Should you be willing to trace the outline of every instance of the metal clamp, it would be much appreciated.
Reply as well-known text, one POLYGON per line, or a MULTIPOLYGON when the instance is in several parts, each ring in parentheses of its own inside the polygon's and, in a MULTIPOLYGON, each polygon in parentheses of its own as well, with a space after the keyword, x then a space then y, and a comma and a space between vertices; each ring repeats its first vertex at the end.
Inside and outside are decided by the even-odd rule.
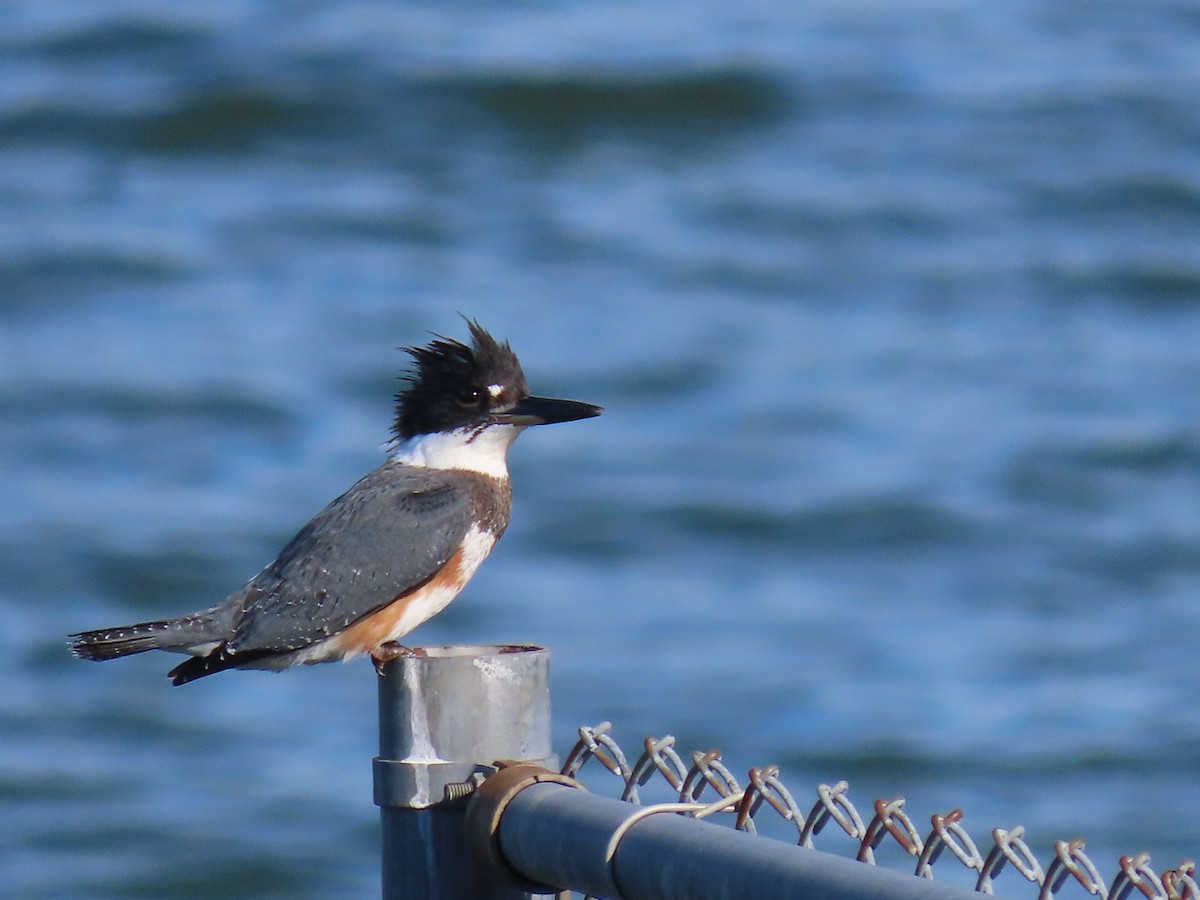
POLYGON ((499 839, 499 828, 505 809, 515 796, 532 784, 553 783, 581 790, 587 790, 574 779, 532 763, 503 760, 495 763, 499 770, 483 781, 473 793, 466 809, 464 829, 468 846, 476 862, 490 878, 532 893, 555 893, 557 887, 529 881, 521 876, 509 863, 503 853, 499 839))

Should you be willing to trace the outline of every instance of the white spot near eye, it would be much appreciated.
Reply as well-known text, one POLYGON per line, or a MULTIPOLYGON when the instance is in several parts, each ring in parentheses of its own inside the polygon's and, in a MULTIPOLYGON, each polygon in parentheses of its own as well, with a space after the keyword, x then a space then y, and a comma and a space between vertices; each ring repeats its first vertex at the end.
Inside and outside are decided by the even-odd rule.
POLYGON ((503 390, 502 386, 498 384, 492 384, 487 386, 487 389, 492 398, 498 398, 501 394, 503 390))

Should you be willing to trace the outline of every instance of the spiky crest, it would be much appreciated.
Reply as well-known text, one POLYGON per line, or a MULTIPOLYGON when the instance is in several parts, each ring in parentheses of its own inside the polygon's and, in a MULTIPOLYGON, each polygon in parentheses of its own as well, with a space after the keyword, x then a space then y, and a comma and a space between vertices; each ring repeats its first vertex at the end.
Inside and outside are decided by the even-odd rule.
POLYGON ((476 321, 466 319, 473 345, 438 335, 429 345, 402 348, 416 360, 413 369, 403 377, 408 384, 396 394, 396 412, 392 432, 395 441, 402 441, 417 435, 447 431, 479 421, 489 412, 508 408, 530 394, 519 360, 507 341, 498 342, 476 321))

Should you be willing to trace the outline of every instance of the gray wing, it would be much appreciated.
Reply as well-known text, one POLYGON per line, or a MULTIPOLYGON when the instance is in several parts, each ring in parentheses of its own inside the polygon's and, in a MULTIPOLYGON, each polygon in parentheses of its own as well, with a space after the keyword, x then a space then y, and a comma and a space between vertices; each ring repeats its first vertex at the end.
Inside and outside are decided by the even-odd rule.
POLYGON ((433 577, 457 550, 473 517, 473 505, 467 490, 429 473, 389 462, 370 473, 319 513, 286 545, 277 558, 242 590, 225 601, 238 608, 233 617, 233 636, 226 646, 233 652, 297 650, 341 631, 433 577))

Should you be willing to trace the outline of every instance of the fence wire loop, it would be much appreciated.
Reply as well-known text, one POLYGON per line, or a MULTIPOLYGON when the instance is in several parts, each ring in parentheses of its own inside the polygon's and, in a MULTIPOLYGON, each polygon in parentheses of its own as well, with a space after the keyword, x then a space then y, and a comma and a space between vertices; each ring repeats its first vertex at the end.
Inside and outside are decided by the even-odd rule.
POLYGON ((962 810, 956 809, 944 816, 935 814, 931 817, 932 830, 919 857, 914 874, 927 879, 933 879, 932 868, 944 850, 948 849, 955 858, 968 870, 978 873, 983 869, 984 861, 974 841, 961 825, 963 814, 962 810))
POLYGON ((623 752, 616 742, 608 733, 612 727, 610 722, 605 721, 594 727, 583 726, 579 728, 580 739, 571 750, 561 770, 562 774, 574 777, 589 759, 595 758, 610 772, 627 781, 629 776, 629 769, 623 752))
POLYGON ((996 877, 1008 863, 1029 882, 1041 886, 1044 882, 1044 873, 1038 861, 1022 838, 1025 830, 1021 825, 1009 830, 997 828, 992 832, 995 845, 985 861, 976 890, 985 893, 993 893, 990 886, 996 877))
POLYGON ((911 820, 903 810, 905 799, 901 797, 888 801, 880 799, 874 802, 875 813, 865 831, 858 850, 857 857, 859 861, 875 864, 875 852, 886 834, 890 834, 906 853, 916 856, 920 854, 924 845, 911 820))
POLYGON ((714 749, 703 753, 699 752, 693 753, 693 764, 679 789, 681 800, 698 800, 707 785, 721 796, 726 796, 741 790, 737 780, 721 761, 721 751, 714 749))
POLYGON ((615 858, 617 848, 620 842, 632 827, 639 822, 652 816, 667 813, 687 813, 696 811, 702 805, 689 803, 671 802, 640 807, 628 816, 615 828, 606 848, 605 855, 606 863, 611 866, 615 858))
POLYGON ((1084 852, 1085 842, 1080 837, 1069 841, 1055 841, 1055 857, 1046 873, 1039 898, 1049 898, 1054 896, 1068 876, 1072 876, 1088 893, 1098 896, 1103 900, 1107 900, 1108 892, 1102 879, 1091 860, 1084 852))
POLYGON ((854 840, 861 841, 866 831, 860 815, 846 796, 849 787, 848 782, 843 780, 832 786, 820 783, 817 788, 818 800, 811 810, 801 835, 800 845, 812 850, 813 846, 812 838, 821 832, 830 819, 838 823, 846 834, 854 840))
MULTIPOLYGON (((645 738, 642 754, 631 768, 619 744, 611 737, 611 723, 579 728, 579 739, 568 755, 562 771, 573 778, 592 759, 621 782, 622 799, 639 806, 638 789, 659 776, 678 799, 673 802, 642 806, 623 822, 609 849, 615 854, 618 841, 633 825, 651 815, 671 813, 701 818, 732 812, 732 827, 752 834, 767 808, 797 831, 797 845, 812 849, 814 840, 832 819, 854 843, 850 851, 866 864, 875 864, 875 852, 888 834, 909 854, 918 857, 914 875, 933 880, 935 864, 946 852, 976 876, 975 891, 993 895, 995 880, 1009 867, 1037 889, 1038 900, 1051 900, 1071 881, 1101 900, 1200 900, 1196 863, 1187 859, 1158 877, 1150 867, 1148 853, 1120 857, 1118 874, 1107 888, 1080 838, 1056 841, 1049 867, 1046 871, 1024 839, 1023 826, 991 831, 992 844, 985 856, 962 825, 964 813, 959 809, 929 818, 933 829, 923 839, 904 809, 904 798, 874 801, 871 821, 867 826, 849 797, 848 782, 817 785, 817 799, 806 818, 774 765, 749 769, 745 790, 724 763, 719 749, 692 753, 692 765, 686 768, 671 736, 645 738), (716 798, 706 804, 701 798, 709 789, 716 798)), ((1014 894, 1011 885, 1004 892, 1014 894)))
POLYGON ((1162 876, 1163 885, 1170 900, 1200 900, 1200 886, 1196 879, 1196 863, 1192 860, 1184 860, 1177 869, 1165 871, 1162 876))
POLYGON ((1167 896, 1158 877, 1149 866, 1149 854, 1142 853, 1134 856, 1121 856, 1119 860, 1120 871, 1115 880, 1109 893, 1109 900, 1123 900, 1136 890, 1149 900, 1167 900, 1167 896))
POLYGON ((803 830, 804 818, 791 794, 778 778, 779 770, 777 766, 771 765, 762 769, 754 768, 749 770, 748 777, 752 790, 748 790, 744 799, 738 810, 738 816, 734 827, 740 830, 750 830, 753 826, 753 817, 765 801, 784 821, 790 822, 796 827, 798 836, 803 830))
MULTIPOLYGON (((664 777, 673 789, 678 790, 684 779, 684 767, 681 759, 674 749, 675 737, 668 735, 661 738, 645 738, 643 754, 626 777, 626 786, 620 799, 635 803, 639 802, 637 788, 645 785, 656 771, 664 777)), ((682 795, 679 802, 686 802, 682 795)))

